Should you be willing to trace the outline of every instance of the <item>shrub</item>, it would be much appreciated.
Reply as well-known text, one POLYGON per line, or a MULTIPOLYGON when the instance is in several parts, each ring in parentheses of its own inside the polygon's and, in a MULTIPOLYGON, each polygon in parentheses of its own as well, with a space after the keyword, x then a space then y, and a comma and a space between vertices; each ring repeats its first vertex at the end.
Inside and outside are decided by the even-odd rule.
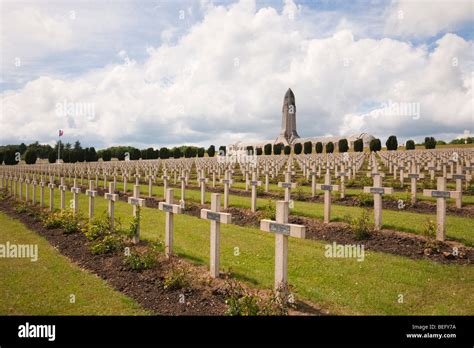
POLYGON ((276 214, 276 207, 273 203, 272 199, 269 199, 267 204, 262 210, 263 219, 266 219, 275 220, 276 214))
POLYGON ((349 147, 347 139, 340 139, 338 142, 338 149, 340 153, 344 153, 348 151, 349 149, 349 147))
POLYGON ((323 144, 321 142, 317 142, 315 145, 315 149, 316 153, 320 154, 321 153, 323 152, 323 144))
POLYGON ((408 140, 406 143, 406 150, 415 150, 415 142, 412 140, 408 140))
POLYGON ((424 142, 426 150, 427 149, 435 149, 436 145, 436 141, 434 137, 425 137, 425 142, 424 142))
POLYGON ((47 214, 43 217, 42 221, 44 228, 49 229, 63 228, 63 232, 66 234, 76 233, 82 230, 81 222, 81 218, 79 214, 74 216, 73 212, 70 208, 66 210, 61 212, 56 212, 47 214))
POLYGON ((363 193, 358 194, 357 199, 358 197, 358 205, 361 206, 372 206, 374 203, 373 197, 371 194, 362 192, 363 193))
POLYGON ((302 144, 300 143, 296 143, 294 146, 294 153, 298 155, 301 154, 302 150, 302 144))
POLYGON ((371 152, 376 152, 381 150, 381 143, 380 139, 372 139, 369 146, 371 152))
POLYGON ((357 152, 363 152, 364 147, 363 140, 364 139, 358 139, 354 141, 354 151, 357 152))
POLYGON ((42 224, 43 222, 43 227, 47 229, 53 229, 60 228, 62 224, 60 213, 52 213, 50 214, 46 214, 43 219, 42 224))
POLYGON ((367 239, 370 235, 373 230, 373 226, 370 222, 370 217, 369 219, 370 214, 368 209, 364 209, 361 214, 358 218, 354 218, 351 222, 351 227, 352 231, 354 234, 356 239, 359 240, 367 239))
POLYGON ((215 147, 214 145, 210 145, 208 149, 207 150, 208 157, 214 157, 215 153, 215 147))
POLYGON ((104 238, 96 240, 92 244, 90 249, 93 254, 105 254, 114 252, 122 249, 123 245, 123 241, 122 240, 119 236, 115 235, 106 235, 104 238))
POLYGON ((91 241, 96 240, 103 237, 111 232, 111 228, 110 219, 105 213, 100 216, 94 217, 87 225, 87 230, 86 228, 85 236, 91 241))
POLYGON ((136 252, 134 251, 129 255, 124 258, 124 264, 129 270, 138 271, 149 269, 155 266, 156 262, 156 255, 153 251, 149 251, 142 253, 136 252))
POLYGON ((185 268, 177 267, 173 267, 170 272, 165 278, 163 284, 163 288, 169 290, 175 290, 190 287, 190 282, 188 273, 185 268))
POLYGON ((264 147, 264 154, 267 155, 271 155, 272 151, 272 145, 270 144, 266 144, 264 147))
POLYGON ((160 159, 169 159, 170 157, 170 151, 167 147, 163 147, 160 149, 159 156, 160 154, 160 159))
POLYGON ((435 221, 429 218, 427 218, 423 227, 422 234, 424 237, 428 239, 428 240, 433 239, 436 237, 437 225, 435 221))
POLYGON ((256 154, 257 156, 261 156, 263 153, 263 151, 261 147, 257 147, 256 150, 256 154))
POLYGON ((390 135, 386 142, 387 151, 388 150, 397 150, 398 146, 398 144, 397 137, 394 135, 390 135))
POLYGON ((28 149, 25 154, 25 163, 28 164, 35 164, 37 160, 37 154, 35 150, 33 149, 28 149))
POLYGON ((197 149, 197 156, 201 158, 204 157, 205 153, 205 149, 201 147, 197 149))
POLYGON ((332 142, 328 142, 326 145, 326 153, 333 153, 334 151, 334 144, 332 142))
POLYGON ((290 145, 286 145, 284 148, 284 154, 286 155, 290 155, 291 153, 291 147, 290 145))
POLYGON ((231 316, 255 316, 259 314, 260 310, 258 303, 258 298, 252 295, 245 291, 239 283, 235 281, 229 281, 226 290, 226 298, 225 302, 229 307, 225 314, 231 316))
POLYGON ((308 141, 304 143, 303 148, 304 154, 311 154, 312 152, 312 142, 310 141, 308 141))
POLYGON ((273 153, 276 155, 281 155, 282 150, 284 146, 283 145, 282 143, 277 143, 279 144, 274 144, 273 147, 273 153))

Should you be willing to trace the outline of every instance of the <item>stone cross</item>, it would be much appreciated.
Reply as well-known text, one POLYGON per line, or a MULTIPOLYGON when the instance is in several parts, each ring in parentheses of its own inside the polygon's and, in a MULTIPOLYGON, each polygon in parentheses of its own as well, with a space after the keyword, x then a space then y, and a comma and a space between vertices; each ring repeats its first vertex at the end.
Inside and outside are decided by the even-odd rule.
POLYGON ((60 184, 58 188, 59 188, 60 192, 60 208, 62 212, 65 208, 65 193, 67 189, 67 187, 65 184, 65 182, 64 177, 61 177, 60 180, 60 184))
POLYGON ((345 178, 347 175, 344 164, 342 164, 341 167, 341 171, 337 173, 337 177, 340 177, 340 198, 345 198, 345 178))
MULTIPOLYGON (((168 180, 171 178, 167 175, 167 170, 164 170, 163 177, 162 175, 163 183, 163 193, 165 197, 167 189, 168 184, 168 180)), ((166 197, 163 198, 166 199, 166 197)))
POLYGON ((173 203, 174 196, 173 193, 173 189, 167 189, 166 196, 166 202, 159 202, 159 210, 164 211, 166 216, 165 219, 165 252, 167 259, 171 256, 173 252, 173 245, 174 223, 174 214, 178 214, 182 213, 181 206, 173 203))
POLYGON ((125 195, 127 191, 127 179, 128 175, 125 171, 122 176, 123 176, 123 191, 125 195))
POLYGON ((23 184, 24 180, 21 174, 20 175, 18 182, 19 180, 19 200, 22 201, 23 197, 23 184))
POLYGON ((410 184, 411 188, 411 204, 415 204, 417 199, 416 195, 417 191, 417 180, 420 179, 424 178, 424 174, 419 174, 417 173, 415 165, 412 165, 412 169, 410 173, 407 174, 407 177, 410 178, 411 182, 410 184))
POLYGON ((393 194, 393 188, 382 187, 382 177, 379 175, 375 175, 373 178, 373 187, 364 187, 364 193, 373 193, 374 203, 374 228, 377 232, 381 229, 382 223, 382 194, 393 194))
POLYGON ((97 191, 94 190, 94 181, 90 180, 89 183, 89 189, 86 190, 85 193, 88 197, 89 195, 89 212, 88 217, 89 215, 89 220, 91 220, 93 219, 94 211, 94 198, 97 194, 97 191))
POLYGON ((155 179, 155 176, 151 174, 147 176, 148 180, 148 197, 152 197, 152 183, 155 179))
POLYGON ((201 219, 211 220, 210 237, 210 274, 213 279, 219 277, 220 244, 220 223, 231 224, 231 214, 227 213, 220 213, 220 194, 216 193, 212 193, 211 198, 211 209, 201 209, 201 219))
POLYGON ((309 174, 311 177, 311 189, 312 187, 311 193, 312 197, 315 197, 316 191, 316 176, 319 174, 316 172, 315 163, 313 163, 311 170, 309 173, 309 174))
POLYGON ((447 177, 449 179, 454 179, 456 183, 456 191, 459 191, 459 196, 458 194, 455 198, 455 203, 457 208, 461 209, 462 207, 462 180, 466 180, 466 175, 462 174, 462 165, 458 164, 456 168, 456 174, 448 174, 447 177))
POLYGON ((73 205, 72 207, 74 217, 77 214, 78 210, 78 195, 80 192, 80 187, 78 187, 76 178, 74 178, 73 185, 73 187, 71 187, 71 191, 73 195, 73 205))
POLYGON ((113 184, 114 183, 109 183, 109 192, 104 194, 104 199, 108 200, 108 214, 110 221, 110 225, 112 231, 114 227, 114 202, 116 202, 119 198, 118 194, 114 194, 115 188, 113 184))
POLYGON ((268 220, 261 220, 260 227, 261 231, 271 232, 275 233, 275 271, 274 288, 280 295, 286 295, 287 287, 288 261, 288 236, 291 236, 299 238, 305 238, 305 226, 288 223, 289 209, 289 201, 276 201, 276 221, 268 220))
POLYGON ((35 205, 36 205, 36 200, 37 195, 36 188, 38 183, 36 179, 35 175, 33 175, 32 184, 33 188, 32 195, 32 204, 35 205))
POLYGON ((29 201, 29 193, 30 189, 29 187, 30 181, 29 177, 26 177, 25 182, 25 202, 28 203, 29 201))
POLYGON ((41 175, 40 184, 40 208, 44 208, 45 203, 44 196, 44 192, 45 182, 42 176, 41 175))
POLYGON ((205 176, 203 168, 202 170, 201 168, 199 180, 200 184, 201 196, 201 203, 202 205, 205 204, 205 185, 208 181, 207 177, 206 179, 205 176))
POLYGON ((291 174, 290 172, 286 172, 285 175, 285 182, 278 182, 278 187, 282 187, 285 188, 285 201, 287 201, 289 202, 291 198, 291 190, 292 188, 296 188, 296 183, 292 183, 291 180, 290 176, 291 174))
POLYGON ((425 196, 437 198, 437 228, 436 239, 440 241, 445 241, 445 229, 446 207, 446 198, 455 198, 461 195, 459 191, 446 191, 446 181, 445 177, 437 177, 437 190, 423 190, 423 195, 425 196))
POLYGON ((54 210, 54 190, 55 186, 54 182, 54 178, 52 175, 50 178, 50 182, 48 185, 48 186, 50 190, 50 194, 49 205, 50 205, 49 209, 52 213, 54 210))
MULTIPOLYGON (((143 207, 144 205, 145 200, 139 198, 140 192, 140 186, 135 184, 133 192, 133 197, 129 197, 127 202, 133 206, 133 214, 134 218, 139 218, 138 211, 139 207, 143 207)), ((133 235, 132 242, 136 245, 139 241, 139 231, 140 229, 139 222, 136 227, 136 232, 134 237, 133 235)))
POLYGON ((181 185, 181 204, 184 204, 186 195, 185 193, 186 185, 186 177, 187 176, 183 175, 180 177, 181 185))
POLYGON ((224 175, 224 179, 219 180, 224 184, 224 209, 227 209, 229 206, 229 190, 230 186, 233 182, 233 180, 231 179, 229 179, 229 174, 228 170, 226 170, 224 175))
POLYGON ((323 184, 317 184, 315 189, 319 190, 324 191, 324 223, 327 224, 330 222, 331 202, 331 191, 339 191, 339 186, 337 185, 331 185, 331 176, 328 169, 325 175, 325 183, 323 184))
POLYGON ((257 208, 257 192, 256 188, 257 186, 261 186, 262 182, 256 180, 256 174, 254 171, 252 174, 252 179, 250 183, 252 187, 251 196, 251 210, 252 212, 256 212, 257 208))

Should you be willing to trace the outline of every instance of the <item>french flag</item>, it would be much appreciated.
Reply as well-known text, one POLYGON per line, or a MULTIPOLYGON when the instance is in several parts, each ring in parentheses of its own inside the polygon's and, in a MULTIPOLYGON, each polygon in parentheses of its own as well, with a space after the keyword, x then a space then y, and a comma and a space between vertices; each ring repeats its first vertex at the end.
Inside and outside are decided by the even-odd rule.
POLYGON ((61 137, 64 133, 65 132, 61 129, 59 129, 59 137, 61 137))

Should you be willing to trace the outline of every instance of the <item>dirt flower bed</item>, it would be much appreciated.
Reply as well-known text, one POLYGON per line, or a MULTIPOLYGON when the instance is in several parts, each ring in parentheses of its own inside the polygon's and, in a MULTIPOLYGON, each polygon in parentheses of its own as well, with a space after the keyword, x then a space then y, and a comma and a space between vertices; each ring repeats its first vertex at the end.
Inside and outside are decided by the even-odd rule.
MULTIPOLYGON (((273 291, 251 288, 233 279, 230 273, 224 273, 218 280, 210 277, 206 266, 195 265, 176 256, 167 259, 162 252, 153 252, 153 265, 147 269, 133 269, 125 261, 125 248, 134 255, 144 255, 163 246, 141 241, 135 245, 126 242, 123 250, 102 254, 91 253, 91 241, 81 232, 65 234, 62 228, 45 228, 43 222, 39 217, 42 211, 38 208, 18 208, 18 203, 8 198, 0 201, 0 209, 11 217, 19 220, 29 228, 45 238, 60 252, 82 268, 94 273, 111 284, 113 288, 136 300, 139 304, 152 313, 162 315, 280 315, 284 314, 297 315, 325 315, 326 311, 313 304, 299 300, 284 308, 280 304, 271 302, 274 297, 273 291), (239 301, 250 298, 254 305, 248 308, 239 301)), ((126 195, 121 198, 126 200, 126 195)))

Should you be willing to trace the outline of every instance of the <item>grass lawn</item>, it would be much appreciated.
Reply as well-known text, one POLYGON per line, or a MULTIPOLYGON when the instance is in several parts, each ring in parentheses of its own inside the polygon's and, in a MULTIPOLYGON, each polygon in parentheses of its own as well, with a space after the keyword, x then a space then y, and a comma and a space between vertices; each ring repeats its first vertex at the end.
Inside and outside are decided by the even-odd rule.
MULTIPOLYGON (((324 242, 290 238, 289 247, 289 282, 294 288, 297 295, 319 304, 336 314, 439 315, 474 314, 474 270, 473 266, 445 265, 423 260, 417 261, 402 257, 376 252, 366 252, 365 261, 359 263, 354 259, 331 259, 324 256, 324 242), (403 295, 404 303, 398 303, 399 295, 403 295)), ((224 224, 221 231, 221 270, 230 270, 239 278, 258 287, 271 288, 273 283, 274 236, 256 229, 224 224), (239 252, 236 257, 236 247, 239 252)), ((209 264, 209 222, 185 215, 175 216, 175 253, 199 264, 209 264)), ((164 240, 164 213, 156 209, 142 208, 141 235, 145 240, 164 240)), ((473 229, 466 225, 469 221, 465 218, 458 222, 448 216, 448 234, 455 236, 473 229)), ((124 202, 117 202, 115 215, 125 222, 131 221, 132 207, 124 202)), ((423 218, 406 213, 395 212, 397 216, 384 215, 386 222, 391 221, 403 224, 410 218, 421 222, 423 218)), ((106 211, 107 201, 98 197, 95 202, 96 214, 106 211)), ((87 196, 79 195, 79 208, 85 215, 87 211, 87 196)), ((307 203, 317 216, 322 215, 322 205, 307 203)), ((234 196, 231 201, 233 205, 237 205, 236 199, 241 198, 248 203, 250 199, 234 196)), ((305 207, 299 201, 294 209, 304 211, 305 207)), ((59 195, 56 189, 55 206, 59 208, 59 195)), ((347 213, 334 209, 335 216, 347 213)), ((71 199, 71 193, 67 192, 67 199, 71 199)), ((265 204, 267 200, 261 200, 259 204, 265 204)), ((46 202, 50 194, 45 194, 46 202)))
POLYGON ((135 301, 116 291, 103 280, 73 264, 56 250, 43 238, 27 228, 21 223, 0 212, 0 244, 4 244, 8 241, 12 244, 38 244, 38 260, 32 263, 30 259, 20 258, 0 258, 0 273, 2 277, 0 284, 0 315, 140 315, 147 314, 135 301), (75 295, 75 303, 70 303, 71 294, 75 295))

